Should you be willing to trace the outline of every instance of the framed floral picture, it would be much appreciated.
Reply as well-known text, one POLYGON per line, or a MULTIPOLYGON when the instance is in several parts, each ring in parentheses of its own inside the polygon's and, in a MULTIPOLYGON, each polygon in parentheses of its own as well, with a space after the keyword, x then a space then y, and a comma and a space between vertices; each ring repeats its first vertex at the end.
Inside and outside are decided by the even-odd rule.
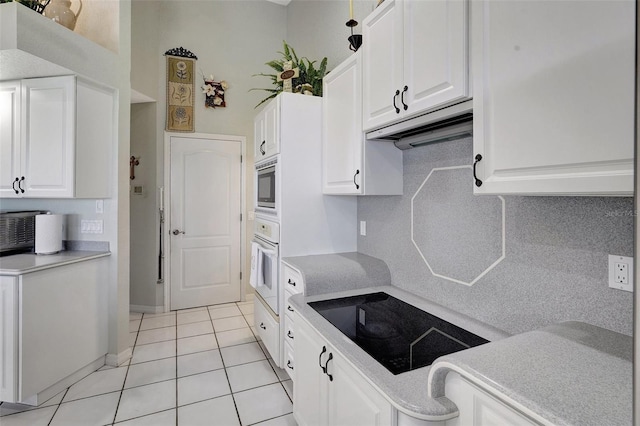
POLYGON ((208 78, 203 77, 204 81, 204 85, 202 86, 202 90, 205 95, 205 107, 209 108, 226 107, 225 96, 225 92, 228 87, 227 81, 215 81, 213 74, 208 78))
POLYGON ((181 48, 179 49, 173 49, 164 53, 167 57, 167 107, 166 130, 170 131, 185 132, 194 132, 194 97, 195 83, 194 76, 195 64, 197 57, 190 52, 181 48))

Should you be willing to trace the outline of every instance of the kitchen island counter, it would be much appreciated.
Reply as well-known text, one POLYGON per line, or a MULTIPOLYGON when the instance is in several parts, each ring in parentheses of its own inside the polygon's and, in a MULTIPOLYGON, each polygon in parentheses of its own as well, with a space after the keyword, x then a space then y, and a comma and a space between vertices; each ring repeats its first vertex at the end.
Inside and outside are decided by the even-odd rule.
POLYGON ((8 256, 0 257, 0 275, 16 276, 47 269, 99 258, 112 255, 109 251, 88 251, 70 250, 48 255, 37 255, 33 253, 16 254, 8 256))
POLYGON ((445 394, 445 381, 449 372, 454 372, 517 411, 542 424, 575 425, 631 424, 632 402, 632 338, 624 335, 581 322, 567 322, 513 336, 471 318, 392 286, 381 286, 310 296, 297 295, 290 298, 290 302, 302 318, 312 326, 338 351, 400 412, 415 418, 431 421, 442 421, 459 416, 459 408, 445 394), (375 292, 384 292, 491 341, 486 344, 438 358, 432 365, 396 375, 392 374, 311 307, 307 303, 375 292))
POLYGON ((533 331, 519 334, 503 340, 441 357, 431 367, 430 375, 431 395, 436 398, 444 395, 444 379, 449 372, 454 371, 470 382, 541 423, 560 425, 630 425, 632 421, 632 337, 581 322, 564 322, 533 331))

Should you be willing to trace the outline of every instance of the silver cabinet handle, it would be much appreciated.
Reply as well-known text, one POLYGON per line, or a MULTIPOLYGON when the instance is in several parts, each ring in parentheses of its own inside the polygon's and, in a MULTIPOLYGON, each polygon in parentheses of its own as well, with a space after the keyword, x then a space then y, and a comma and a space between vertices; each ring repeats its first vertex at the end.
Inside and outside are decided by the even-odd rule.
POLYGON ((185 234, 185 231, 181 231, 177 229, 174 229, 172 232, 173 235, 185 234))

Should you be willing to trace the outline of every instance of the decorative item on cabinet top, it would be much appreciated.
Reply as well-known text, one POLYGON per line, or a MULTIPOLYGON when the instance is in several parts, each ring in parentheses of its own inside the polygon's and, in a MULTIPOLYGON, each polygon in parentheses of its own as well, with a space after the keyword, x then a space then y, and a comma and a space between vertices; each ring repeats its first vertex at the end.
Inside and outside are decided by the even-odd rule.
POLYGON ((293 93, 298 93, 317 96, 322 96, 322 81, 326 73, 327 61, 325 56, 321 61, 318 69, 314 64, 318 61, 312 61, 305 57, 298 57, 294 49, 283 40, 283 52, 277 52, 282 55, 282 59, 276 59, 265 63, 277 72, 276 74, 270 74, 262 73, 252 75, 259 76, 269 77, 273 85, 273 88, 254 88, 249 90, 264 90, 271 94, 256 105, 256 108, 262 104, 275 97, 281 92, 286 91, 285 86, 291 85, 293 93), (298 75, 294 75, 297 71, 298 75))
POLYGON ((349 21, 346 22, 346 26, 350 28, 351 35, 348 38, 349 44, 349 49, 354 52, 358 50, 362 44, 362 34, 354 34, 354 27, 358 25, 358 22, 354 19, 353 6, 353 0, 349 0, 349 4, 350 12, 349 21))
POLYGON ((166 130, 178 132, 194 132, 194 92, 195 88, 194 73, 197 56, 190 51, 181 47, 168 50, 165 54, 167 58, 167 95, 166 130))
POLYGON ((14 1, 23 5, 33 10, 38 13, 43 14, 43 13, 51 0, 0 0, 0 4, 5 3, 9 3, 14 1))
POLYGON ((56 22, 73 31, 75 27, 78 18, 82 10, 82 1, 78 0, 78 9, 76 13, 71 10, 71 0, 50 0, 51 2, 46 8, 43 15, 51 19, 56 22))

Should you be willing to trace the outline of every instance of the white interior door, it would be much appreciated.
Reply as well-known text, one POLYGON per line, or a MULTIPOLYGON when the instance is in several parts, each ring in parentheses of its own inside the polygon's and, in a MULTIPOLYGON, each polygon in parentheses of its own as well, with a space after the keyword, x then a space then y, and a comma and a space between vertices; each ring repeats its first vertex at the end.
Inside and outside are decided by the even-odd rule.
POLYGON ((241 141, 194 137, 172 136, 170 140, 170 216, 168 229, 170 233, 170 310, 239 301, 241 297, 240 272, 241 236, 241 141))

